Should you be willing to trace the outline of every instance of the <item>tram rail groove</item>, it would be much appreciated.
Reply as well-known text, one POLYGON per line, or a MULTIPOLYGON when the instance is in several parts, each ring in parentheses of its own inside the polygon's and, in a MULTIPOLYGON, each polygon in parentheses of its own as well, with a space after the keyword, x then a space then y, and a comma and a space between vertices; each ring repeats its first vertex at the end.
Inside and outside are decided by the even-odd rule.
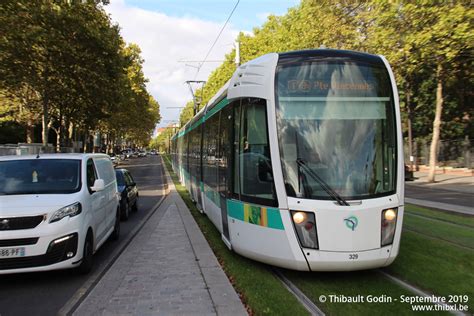
POLYGON ((412 229, 405 227, 402 229, 413 233, 418 234, 425 237, 429 239, 442 241, 461 248, 471 251, 474 251, 474 248, 464 245, 459 244, 455 242, 442 238, 426 234, 422 232, 412 229))
MULTIPOLYGON (((426 292, 413 285, 412 285, 401 279, 390 274, 380 269, 376 271, 381 274, 388 279, 406 289, 416 295, 428 298, 429 297, 436 296, 440 296, 430 293, 426 292)), ((453 305, 445 303, 434 302, 430 304, 433 304, 438 305, 443 307, 443 308, 447 309, 446 311, 454 315, 460 316, 469 315, 460 311, 455 311, 449 310, 450 307, 454 307, 453 305)))
POLYGON ((409 211, 405 211, 404 213, 409 215, 412 216, 429 220, 442 223, 447 224, 454 226, 462 227, 467 228, 474 229, 474 227, 470 225, 458 223, 449 220, 437 218, 429 216, 418 214, 409 211))
POLYGON ((279 268, 273 268, 272 270, 274 274, 282 283, 286 287, 289 292, 293 294, 298 301, 304 306, 311 315, 322 316, 326 314, 310 299, 294 284, 287 278, 283 274, 279 268))

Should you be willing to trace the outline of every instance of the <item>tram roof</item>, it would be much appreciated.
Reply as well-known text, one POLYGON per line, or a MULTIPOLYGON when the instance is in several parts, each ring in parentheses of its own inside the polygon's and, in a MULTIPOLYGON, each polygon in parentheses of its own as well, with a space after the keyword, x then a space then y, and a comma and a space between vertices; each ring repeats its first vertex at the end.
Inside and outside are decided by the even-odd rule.
POLYGON ((287 52, 279 53, 279 63, 284 62, 290 59, 294 61, 300 58, 306 60, 316 59, 333 58, 348 58, 355 59, 369 63, 376 64, 383 64, 383 61, 380 55, 369 54, 369 53, 346 50, 330 49, 309 49, 307 50, 303 50, 287 52))

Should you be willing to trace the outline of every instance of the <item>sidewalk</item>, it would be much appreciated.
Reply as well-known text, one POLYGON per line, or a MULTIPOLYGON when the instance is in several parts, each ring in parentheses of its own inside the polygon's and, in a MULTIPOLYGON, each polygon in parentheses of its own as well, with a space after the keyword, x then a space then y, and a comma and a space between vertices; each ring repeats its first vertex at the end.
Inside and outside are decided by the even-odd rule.
POLYGON ((167 173, 167 177, 170 193, 120 257, 106 273, 74 313, 74 315, 240 315, 247 315, 246 311, 240 300, 186 206, 180 197, 167 173))
POLYGON ((415 181, 405 181, 405 201, 408 203, 434 208, 456 212, 465 214, 474 215, 474 176, 459 175, 453 174, 436 174, 435 183, 431 183, 427 182, 428 173, 424 172, 414 172, 415 181))

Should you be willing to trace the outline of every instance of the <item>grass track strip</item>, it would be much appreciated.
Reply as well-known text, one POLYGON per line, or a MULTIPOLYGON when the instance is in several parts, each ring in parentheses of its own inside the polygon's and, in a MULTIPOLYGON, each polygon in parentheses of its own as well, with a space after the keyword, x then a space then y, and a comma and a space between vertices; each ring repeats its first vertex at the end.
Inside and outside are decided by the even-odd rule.
POLYGON ((272 268, 273 272, 275 275, 282 283, 288 290, 289 292, 293 294, 298 301, 306 308, 311 315, 323 316, 326 314, 310 299, 295 285, 287 278, 284 276, 278 268, 272 268))
MULTIPOLYGON (((378 270, 379 273, 393 282, 399 285, 413 293, 419 296, 426 297, 431 297, 434 295, 425 292, 418 288, 382 270, 378 270)), ((442 306, 448 309, 448 308, 453 305, 435 302, 434 304, 442 306)), ((451 313, 455 315, 468 315, 458 311, 448 311, 451 313)))

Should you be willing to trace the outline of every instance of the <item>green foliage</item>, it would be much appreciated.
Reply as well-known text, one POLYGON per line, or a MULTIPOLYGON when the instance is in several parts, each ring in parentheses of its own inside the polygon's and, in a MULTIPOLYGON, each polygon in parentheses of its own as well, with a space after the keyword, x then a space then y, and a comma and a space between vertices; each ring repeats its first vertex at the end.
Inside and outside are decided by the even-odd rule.
MULTIPOLYGON (((85 136, 99 130, 113 136, 143 144, 147 143, 155 124, 159 121, 159 105, 148 93, 145 86, 146 80, 143 74, 139 47, 135 45, 126 46, 119 32, 119 27, 112 23, 100 4, 108 1, 24 1, 2 2, 0 6, 0 89, 0 119, 13 120, 21 124, 37 124, 41 117, 45 124, 43 132, 47 136, 49 127, 54 129, 58 136, 58 143, 63 140, 66 129, 80 131, 85 136)), ((67 137, 72 137, 70 131, 67 137)))
POLYGON ((436 98, 435 93, 438 78, 443 82, 444 105, 443 116, 444 123, 441 133, 441 139, 455 139, 467 135, 474 136, 470 122, 473 113, 467 99, 473 86, 472 72, 473 61, 472 57, 474 40, 474 35, 471 29, 474 11, 471 7, 461 2, 455 3, 395 3, 388 1, 374 1, 369 6, 371 10, 365 12, 359 16, 362 24, 366 25, 367 39, 364 47, 370 52, 385 55, 390 62, 394 70, 400 90, 402 107, 411 106, 413 114, 412 118, 414 135, 418 137, 427 138, 432 132, 433 127, 431 123, 434 119, 436 98), (438 65, 442 67, 443 71, 440 78, 435 77, 438 65), (411 94, 411 104, 407 105, 406 95, 411 94))

